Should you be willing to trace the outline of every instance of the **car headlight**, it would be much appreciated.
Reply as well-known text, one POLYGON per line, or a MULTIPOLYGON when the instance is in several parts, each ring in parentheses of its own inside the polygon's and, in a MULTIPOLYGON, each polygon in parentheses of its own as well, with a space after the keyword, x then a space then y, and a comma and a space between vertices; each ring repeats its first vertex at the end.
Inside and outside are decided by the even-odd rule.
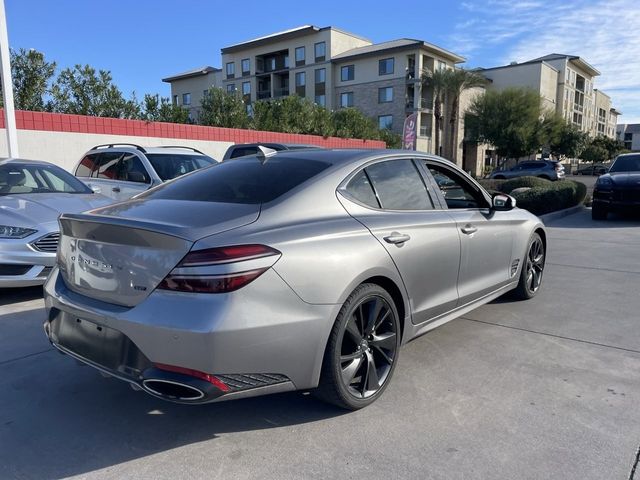
POLYGON ((19 239, 24 238, 31 235, 38 230, 27 228, 21 227, 0 225, 0 238, 7 239, 19 239))
POLYGON ((613 184, 611 178, 607 177, 601 177, 597 180, 596 185, 597 187, 605 189, 609 189, 612 188, 613 184))

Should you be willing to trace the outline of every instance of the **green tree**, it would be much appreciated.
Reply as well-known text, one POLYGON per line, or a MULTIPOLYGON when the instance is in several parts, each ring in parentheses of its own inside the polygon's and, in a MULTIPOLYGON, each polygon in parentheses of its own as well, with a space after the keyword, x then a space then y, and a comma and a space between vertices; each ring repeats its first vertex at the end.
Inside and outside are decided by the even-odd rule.
POLYGON ((458 149, 460 105, 460 97, 465 91, 477 88, 484 87, 487 83, 486 78, 475 72, 463 69, 444 69, 444 89, 446 101, 446 110, 448 127, 447 144, 445 151, 445 157, 455 163, 458 163, 458 149))
MULTIPOLYGON (((56 63, 46 61, 43 53, 33 50, 21 49, 17 51, 11 50, 11 68, 13 81, 14 99, 15 108, 20 110, 43 111, 45 108, 45 98, 49 91, 49 83, 55 72, 56 67, 56 63)), ((0 106, 2 103, 2 98, 0 95, 0 106)))
POLYGON ((433 72, 428 72, 421 77, 421 84, 422 89, 431 89, 432 91, 435 128, 434 139, 435 154, 441 155, 441 134, 444 116, 443 109, 448 79, 447 70, 441 69, 433 72))
POLYGON ((402 139, 401 135, 395 133, 388 129, 379 130, 378 139, 384 141, 387 147, 391 149, 397 149, 402 148, 402 139))
POLYGON ((247 128, 250 124, 246 106, 239 92, 229 93, 220 88, 212 87, 204 97, 201 102, 201 109, 198 121, 201 125, 213 126, 229 128, 247 128))
POLYGON ((118 118, 140 118, 140 107, 135 98, 129 100, 125 99, 122 93, 112 81, 112 77, 109 71, 103 70, 97 71, 89 65, 77 65, 73 68, 68 68, 61 71, 51 88, 51 99, 47 106, 47 110, 63 113, 118 118))
POLYGON ((612 159, 623 151, 625 150, 624 143, 616 139, 613 139, 602 135, 598 135, 591 141, 591 145, 595 147, 599 147, 607 151, 607 155, 606 160, 612 159))
POLYGON ((189 111, 183 107, 172 103, 168 97, 161 97, 157 94, 154 95, 146 94, 143 100, 141 115, 141 119, 149 121, 153 121, 175 123, 190 123, 189 111))
POLYGON ((541 117, 541 100, 537 92, 527 89, 511 88, 500 91, 489 90, 483 95, 476 98, 472 103, 465 118, 470 139, 481 143, 486 142, 495 146, 498 156, 505 158, 517 158, 531 154, 541 146, 541 133, 543 129, 541 117))
POLYGON ((570 158, 578 158, 588 143, 588 134, 582 131, 576 126, 568 123, 559 115, 554 115, 554 121, 555 125, 553 129, 550 133, 549 144, 549 149, 551 154, 558 158, 562 156, 570 158))
POLYGON ((319 135, 326 138, 327 137, 335 135, 335 130, 331 113, 329 110, 319 105, 314 104, 311 114, 311 124, 309 134, 319 135))
POLYGON ((592 143, 583 150, 581 156, 582 160, 588 162, 596 162, 601 163, 606 161, 610 158, 607 149, 597 144, 592 143))
POLYGON ((336 136, 344 138, 373 139, 379 138, 379 133, 372 119, 364 115, 360 110, 353 108, 342 108, 333 112, 332 117, 333 124, 336 136))

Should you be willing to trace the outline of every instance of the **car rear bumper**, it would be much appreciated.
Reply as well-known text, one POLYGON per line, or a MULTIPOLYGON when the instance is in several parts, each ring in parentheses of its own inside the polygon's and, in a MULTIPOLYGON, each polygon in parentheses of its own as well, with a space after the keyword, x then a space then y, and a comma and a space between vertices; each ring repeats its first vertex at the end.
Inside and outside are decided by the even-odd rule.
POLYGON ((242 289, 228 294, 193 294, 155 290, 145 301, 131 308, 105 303, 73 292, 67 288, 56 267, 45 285, 45 304, 48 314, 44 327, 49 339, 55 347, 79 360, 161 398, 182 403, 202 403, 317 386, 325 345, 339 305, 313 305, 303 302, 272 269, 242 289), (203 394, 197 398, 182 398, 165 394, 164 386, 183 384, 203 394), (197 374, 184 374, 190 370, 215 377, 204 382, 197 374), (148 380, 161 382, 153 385, 148 380))

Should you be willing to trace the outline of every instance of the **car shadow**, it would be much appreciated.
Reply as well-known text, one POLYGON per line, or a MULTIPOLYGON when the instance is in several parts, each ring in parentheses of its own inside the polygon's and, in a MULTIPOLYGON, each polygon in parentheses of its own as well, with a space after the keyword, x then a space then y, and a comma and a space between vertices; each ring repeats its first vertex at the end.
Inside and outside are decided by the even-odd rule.
POLYGON ((584 211, 555 220, 550 221, 546 225, 547 227, 556 228, 587 229, 608 229, 629 228, 640 227, 640 212, 624 213, 609 213, 607 220, 593 220, 591 217, 591 209, 585 209, 584 211))
MULTIPOLYGON (((0 366, 0 402, 4 406, 0 415, 0 478, 64 478, 77 475, 83 476, 91 472, 204 441, 214 440, 225 434, 253 431, 307 423, 343 415, 345 411, 324 403, 309 394, 294 392, 198 406, 178 405, 159 400, 142 392, 134 392, 123 382, 113 379, 104 379, 92 368, 79 366, 69 357, 50 351, 25 360, 0 366), (11 373, 7 376, 8 367, 16 369, 11 373)), ((230 455, 248 454, 240 443, 230 450, 230 455)), ((215 443, 210 446, 213 456, 217 450, 215 443)))
POLYGON ((39 299, 43 297, 43 286, 36 286, 34 287, 10 288, 0 288, 0 306, 21 302, 39 299))

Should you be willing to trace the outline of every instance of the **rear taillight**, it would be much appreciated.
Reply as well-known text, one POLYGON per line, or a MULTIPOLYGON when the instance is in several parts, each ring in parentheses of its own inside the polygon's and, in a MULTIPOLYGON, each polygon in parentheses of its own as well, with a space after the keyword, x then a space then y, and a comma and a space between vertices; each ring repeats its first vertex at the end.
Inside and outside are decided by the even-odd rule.
POLYGON ((251 244, 247 245, 227 246, 193 251, 188 253, 170 274, 161 282, 157 288, 167 290, 197 293, 226 293, 235 291, 245 286, 257 278, 272 266, 280 255, 279 251, 264 245, 251 244), (232 266, 228 264, 238 264, 232 266))

